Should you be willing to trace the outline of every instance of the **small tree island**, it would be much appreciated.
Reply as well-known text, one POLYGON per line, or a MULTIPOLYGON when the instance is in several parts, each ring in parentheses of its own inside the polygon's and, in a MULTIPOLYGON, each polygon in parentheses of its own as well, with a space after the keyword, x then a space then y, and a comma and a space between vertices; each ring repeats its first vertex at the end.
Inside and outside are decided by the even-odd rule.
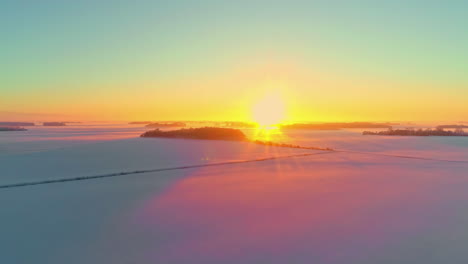
POLYGON ((464 132, 462 128, 458 128, 454 131, 446 131, 439 127, 436 129, 425 129, 427 130, 420 129, 416 130, 412 129, 395 129, 397 130, 390 129, 386 131, 373 132, 369 131, 365 131, 361 134, 366 135, 373 135, 396 136, 468 136, 468 133, 464 132))
POLYGON ((174 138, 192 139, 215 140, 243 141, 247 140, 245 134, 241 130, 237 129, 228 128, 208 127, 203 127, 201 128, 192 128, 175 130, 167 131, 163 131, 159 129, 148 131, 142 134, 141 137, 151 137, 174 138))

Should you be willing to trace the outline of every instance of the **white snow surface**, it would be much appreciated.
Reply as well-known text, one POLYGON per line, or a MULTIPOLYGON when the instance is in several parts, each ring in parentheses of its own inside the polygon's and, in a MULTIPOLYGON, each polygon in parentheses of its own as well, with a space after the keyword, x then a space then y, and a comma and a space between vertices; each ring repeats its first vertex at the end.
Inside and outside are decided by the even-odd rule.
POLYGON ((285 137, 290 142, 310 146, 323 146, 371 153, 326 152, 272 147, 240 142, 135 138, 144 128, 113 127, 105 132, 90 128, 79 128, 89 130, 83 138, 68 138, 73 128, 61 131, 50 128, 31 129, 31 134, 0 134, 0 185, 143 170, 261 159, 271 157, 282 157, 306 153, 311 155, 268 160, 126 175, 104 178, 0 189, 0 199, 2 203, 0 233, 1 263, 183 263, 205 264, 218 263, 335 263, 339 264, 394 263, 467 263, 466 246, 468 242, 468 163, 384 156, 375 154, 408 155, 427 158, 462 161, 468 158, 468 138, 413 138, 365 137, 354 131, 289 132, 285 137), (40 131, 44 136, 35 137, 40 131))

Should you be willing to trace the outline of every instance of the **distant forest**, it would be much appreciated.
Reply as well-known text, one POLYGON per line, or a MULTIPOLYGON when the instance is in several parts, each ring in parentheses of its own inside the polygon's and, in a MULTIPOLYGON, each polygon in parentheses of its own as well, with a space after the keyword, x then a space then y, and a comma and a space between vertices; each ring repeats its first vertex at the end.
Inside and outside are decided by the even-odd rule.
POLYGON ((129 124, 135 125, 150 124, 153 122, 149 121, 136 121, 134 122, 129 122, 129 124))
POLYGON ((0 122, 0 126, 9 126, 13 127, 22 126, 34 126, 35 124, 36 123, 24 122, 0 122))
POLYGON ((395 123, 382 123, 360 122, 353 122, 351 123, 332 123, 310 124, 300 124, 282 125, 281 128, 286 129, 294 129, 315 130, 336 130, 348 128, 392 128, 392 125, 399 125, 395 123))
POLYGON ((43 126, 65 126, 67 125, 63 122, 45 122, 44 121, 43 126))
POLYGON ((27 129, 20 127, 0 127, 0 131, 27 131, 27 129))
POLYGON ((163 123, 159 123, 155 122, 157 123, 151 123, 146 125, 146 127, 152 128, 165 127, 186 127, 186 124, 182 122, 177 122, 163 123))
POLYGON ((468 128, 468 125, 439 125, 438 127, 437 125, 437 129, 457 129, 461 128, 462 129, 464 128, 468 128))
POLYGON ((224 126, 228 127, 232 127, 247 128, 252 128, 257 127, 257 125, 256 123, 242 122, 226 122, 225 121, 224 126))
POLYGON ((435 129, 425 129, 427 130, 420 129, 416 130, 412 129, 398 129, 396 130, 390 129, 386 131, 373 132, 369 131, 365 131, 364 130, 363 135, 373 135, 396 136, 468 136, 468 133, 464 132, 462 128, 456 128, 455 131, 446 131, 439 127, 435 129))

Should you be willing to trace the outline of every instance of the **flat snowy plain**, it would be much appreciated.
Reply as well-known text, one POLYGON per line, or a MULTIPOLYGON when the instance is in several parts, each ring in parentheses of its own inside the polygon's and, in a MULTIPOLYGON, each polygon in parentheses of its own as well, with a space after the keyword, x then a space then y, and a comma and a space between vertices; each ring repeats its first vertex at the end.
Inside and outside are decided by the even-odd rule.
POLYGON ((80 177, 107 175, 111 177, 70 181, 18 187, 0 188, 0 263, 214 263, 319 263, 368 264, 375 263, 468 263, 468 138, 362 136, 359 131, 286 131, 281 140, 301 145, 328 147, 352 152, 330 152, 272 147, 238 142, 136 138, 146 129, 139 126, 84 124, 58 128, 33 127, 24 132, 1 132, 0 137, 0 186, 55 180, 71 180, 80 177))

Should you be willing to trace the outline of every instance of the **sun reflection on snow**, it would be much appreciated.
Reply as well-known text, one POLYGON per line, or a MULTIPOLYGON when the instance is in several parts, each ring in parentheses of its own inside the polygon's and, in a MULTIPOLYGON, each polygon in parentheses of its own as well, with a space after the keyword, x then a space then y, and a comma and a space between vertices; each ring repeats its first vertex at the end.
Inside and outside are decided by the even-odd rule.
POLYGON ((280 130, 279 126, 266 126, 258 125, 260 126, 256 127, 253 136, 253 140, 268 141, 275 141, 284 137, 284 133, 280 130))

